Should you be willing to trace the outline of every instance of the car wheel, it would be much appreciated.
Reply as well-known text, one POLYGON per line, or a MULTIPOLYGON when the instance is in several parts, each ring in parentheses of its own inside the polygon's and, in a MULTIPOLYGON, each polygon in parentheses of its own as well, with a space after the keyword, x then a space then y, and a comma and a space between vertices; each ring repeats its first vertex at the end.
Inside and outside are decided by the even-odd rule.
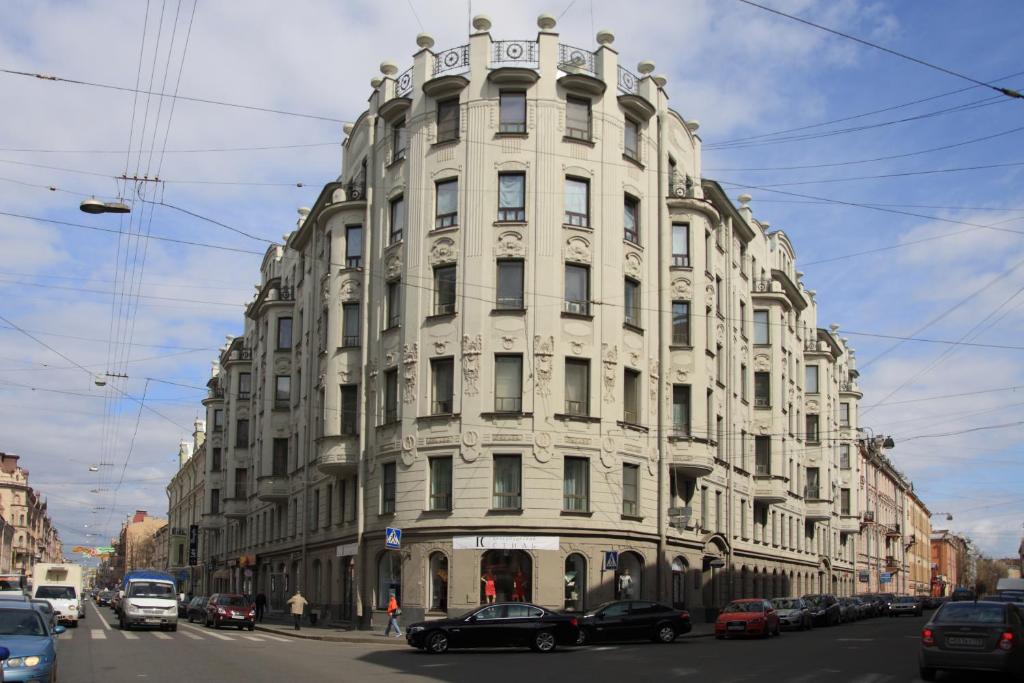
POLYGON ((545 653, 555 650, 557 642, 553 631, 543 630, 538 632, 533 636, 532 649, 538 652, 545 653))
POLYGON ((443 654, 448 651, 449 645, 447 635, 441 631, 434 631, 428 635, 425 640, 426 644, 426 651, 431 654, 443 654))
POLYGON ((670 624, 663 624, 657 627, 654 641, 667 644, 673 642, 676 638, 676 629, 670 624))
POLYGON ((576 646, 583 646, 589 643, 589 641, 592 639, 585 628, 579 628, 576 641, 576 646))
POLYGON ((924 681, 935 681, 937 672, 935 668, 923 667, 919 667, 919 677, 924 681))

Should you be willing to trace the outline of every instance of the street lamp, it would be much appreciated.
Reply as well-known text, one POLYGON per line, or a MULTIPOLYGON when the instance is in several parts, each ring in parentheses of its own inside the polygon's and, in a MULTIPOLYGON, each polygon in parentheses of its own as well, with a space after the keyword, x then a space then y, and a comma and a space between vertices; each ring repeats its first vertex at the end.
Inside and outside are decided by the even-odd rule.
POLYGON ((121 214, 130 213, 131 209, 129 206, 120 201, 114 202, 102 202, 94 197, 89 199, 83 200, 80 204, 80 210, 87 213, 93 214, 112 213, 121 214))

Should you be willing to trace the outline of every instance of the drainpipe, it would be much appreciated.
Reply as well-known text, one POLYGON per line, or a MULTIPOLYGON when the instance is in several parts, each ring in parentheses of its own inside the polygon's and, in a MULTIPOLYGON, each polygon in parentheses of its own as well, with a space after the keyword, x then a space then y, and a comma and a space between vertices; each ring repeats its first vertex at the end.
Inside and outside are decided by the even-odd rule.
MULTIPOLYGON (((656 566, 657 594, 659 600, 664 601, 664 562, 667 545, 667 535, 665 497, 665 488, 668 477, 664 444, 665 440, 664 417, 665 385, 662 377, 666 370, 665 363, 666 316, 659 315, 658 357, 657 396, 657 415, 658 485, 657 501, 658 537, 658 560, 656 566)), ((665 198, 658 201, 657 277, 659 300, 663 299, 666 290, 665 277, 665 245, 664 216, 665 198)), ((658 156, 657 197, 663 192, 665 178, 664 147, 664 117, 661 104, 662 96, 659 89, 659 111, 657 116, 658 130, 658 156)))

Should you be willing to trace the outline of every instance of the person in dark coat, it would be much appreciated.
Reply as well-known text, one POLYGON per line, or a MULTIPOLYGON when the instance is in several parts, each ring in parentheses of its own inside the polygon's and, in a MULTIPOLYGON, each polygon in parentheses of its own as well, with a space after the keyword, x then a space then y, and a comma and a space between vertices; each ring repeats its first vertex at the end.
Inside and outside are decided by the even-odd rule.
POLYGON ((255 617, 257 622, 262 622, 265 613, 267 601, 266 595, 260 591, 255 597, 254 603, 255 605, 255 617))

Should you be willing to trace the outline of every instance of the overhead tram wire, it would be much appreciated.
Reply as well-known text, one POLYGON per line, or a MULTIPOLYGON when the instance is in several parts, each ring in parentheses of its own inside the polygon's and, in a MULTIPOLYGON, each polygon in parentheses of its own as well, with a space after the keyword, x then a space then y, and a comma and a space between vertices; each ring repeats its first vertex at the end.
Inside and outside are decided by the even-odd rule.
POLYGON ((764 185, 763 188, 769 188, 788 187, 821 184, 831 184, 841 182, 852 182, 866 180, 888 179, 895 178, 983 170, 988 170, 1004 168, 1012 168, 1024 166, 1024 161, 1014 161, 952 168, 897 172, 885 174, 834 178, 826 178, 814 180, 792 181, 764 185))
MULTIPOLYGON (((164 154, 232 153, 237 152, 260 151, 273 151, 333 146, 340 147, 340 143, 336 141, 329 142, 309 143, 236 147, 166 149, 164 154)), ((68 154, 113 154, 120 155, 125 154, 127 150, 93 149, 65 149, 43 148, 7 147, 0 147, 0 153, 68 154)))
POLYGON ((1010 98, 1019 99, 1024 99, 1024 95, 1012 89, 1001 87, 926 61, 878 44, 835 29, 830 28, 788 13, 763 5, 752 0, 737 0, 740 2, 789 19, 887 53, 897 57, 940 72, 992 90, 1010 98))

